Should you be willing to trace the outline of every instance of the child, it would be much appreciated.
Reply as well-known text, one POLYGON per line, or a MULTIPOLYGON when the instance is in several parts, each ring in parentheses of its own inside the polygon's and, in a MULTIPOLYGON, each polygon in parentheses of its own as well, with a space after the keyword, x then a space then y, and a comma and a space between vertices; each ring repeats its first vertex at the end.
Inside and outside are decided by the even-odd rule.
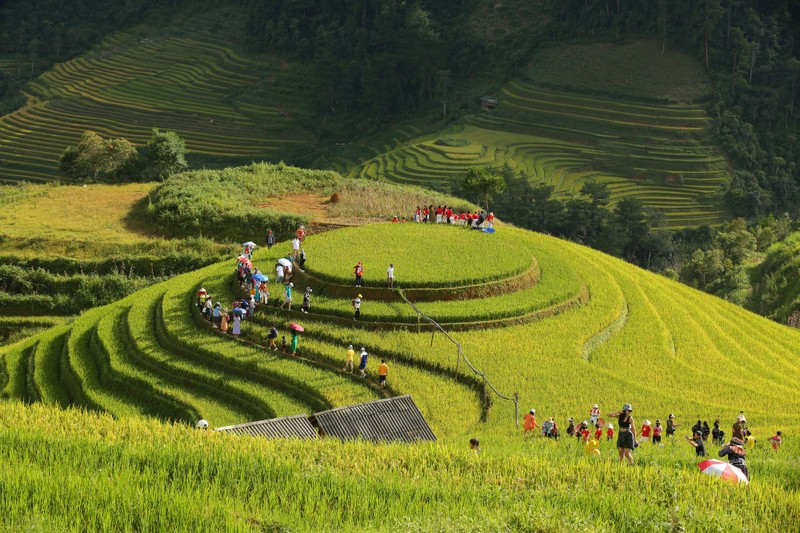
POLYGON ((344 367, 342 370, 344 373, 349 367, 349 372, 352 373, 353 371, 353 362, 355 354, 352 344, 348 346, 346 354, 346 362, 344 367))
POLYGON ((606 431, 607 440, 613 440, 614 436, 614 428, 613 424, 609 423, 608 425, 607 423, 607 433, 606 431))
POLYGON ((588 442, 590 436, 590 432, 588 428, 588 424, 585 420, 581 425, 581 430, 580 434, 582 442, 585 444, 588 442))
POLYGON ((268 304, 269 295, 268 286, 266 282, 261 282, 259 289, 260 303, 264 305, 268 304))
POLYGON ((598 441, 600 441, 602 437, 603 430, 599 423, 596 423, 595 426, 594 439, 598 441))
POLYGON ((772 446, 772 449, 777 452, 780 448, 782 441, 782 433, 781 431, 777 431, 776 435, 772 436, 769 440, 772 446))
POLYGON ((471 438, 469 442, 470 448, 470 449, 474 451, 477 456, 481 455, 480 454, 480 449, 479 440, 476 438, 471 438))
POLYGON ((286 352, 287 348, 287 343, 285 335, 284 335, 282 336, 281 337, 281 344, 280 348, 281 352, 286 352))
POLYGON ((649 420, 645 420, 641 427, 640 441, 645 442, 649 440, 652 432, 651 424, 649 420))
POLYGON ((654 445, 661 443, 662 433, 663 429, 659 419, 657 419, 655 427, 653 429, 653 439, 652 441, 654 445))

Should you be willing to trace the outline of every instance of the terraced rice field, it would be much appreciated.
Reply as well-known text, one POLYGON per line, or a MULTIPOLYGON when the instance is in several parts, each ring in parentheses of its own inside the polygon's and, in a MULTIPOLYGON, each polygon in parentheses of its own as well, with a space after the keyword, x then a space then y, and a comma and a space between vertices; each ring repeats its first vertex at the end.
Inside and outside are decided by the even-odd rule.
POLYGON ((511 82, 497 95, 501 105, 493 111, 469 117, 460 125, 432 136, 417 137, 363 163, 351 171, 352 175, 367 177, 382 176, 405 183, 423 184, 460 179, 472 165, 499 168, 506 165, 526 173, 533 182, 553 185, 558 196, 564 198, 577 195, 585 181, 608 182, 613 201, 635 196, 647 206, 665 213, 669 227, 676 228, 720 223, 727 217, 715 195, 730 177, 726 159, 708 140, 709 119, 700 105, 638 104, 610 98, 593 97, 543 89, 520 82, 511 82), (440 140, 457 138, 463 146, 448 146, 440 140))
POLYGON ((293 116, 304 104, 311 78, 298 68, 278 61, 258 61, 242 58, 225 47, 188 38, 149 39, 126 33, 115 33, 87 54, 58 65, 27 85, 28 105, 0 118, 0 182, 53 180, 58 176, 58 158, 66 146, 76 143, 83 131, 92 130, 106 136, 122 136, 137 144, 145 143, 154 127, 178 132, 186 141, 194 165, 219 166, 256 160, 289 159, 312 140, 293 116))
MULTIPOLYGON (((584 247, 504 226, 498 231, 511 241, 501 243, 508 254, 524 258, 530 266, 522 273, 507 268, 504 278, 475 283, 475 276, 499 260, 489 239, 499 237, 461 228, 403 225, 405 236, 395 234, 394 241, 417 247, 417 261, 398 261, 398 290, 389 290, 377 272, 359 289, 343 279, 318 277, 332 263, 324 251, 330 243, 346 250, 351 242, 377 242, 391 226, 381 224, 311 236, 307 239, 308 269, 295 274, 295 301, 292 311, 278 307, 282 285, 272 284, 270 302, 243 323, 241 340, 212 329, 195 308, 196 291, 202 286, 226 306, 241 295, 232 260, 177 277, 26 340, 1 348, 0 384, 4 397, 49 404, 85 406, 119 415, 144 415, 191 423, 204 416, 216 427, 263 418, 303 413, 398 394, 412 394, 437 435, 445 442, 460 442, 467 434, 491 438, 495 446, 518 441, 513 403, 496 396, 489 384, 508 397, 519 394, 521 413, 532 407, 562 422, 598 402, 608 411, 624 402, 634 403, 638 416, 654 419, 673 411, 680 421, 698 418, 727 420, 744 410, 757 437, 764 440, 775 427, 799 429, 792 409, 800 400, 791 376, 797 375, 800 334, 730 304, 584 247), (305 325, 297 357, 266 350, 268 329, 274 325, 288 338, 289 321, 305 325), (366 346, 371 356, 367 380, 341 371, 346 345, 366 346), (485 254, 429 253, 415 245, 422 237, 436 250, 437 241, 473 239, 485 254), (452 334, 478 373, 469 368, 450 341, 417 315, 404 297, 452 334), (380 357, 390 364, 389 389, 378 389, 374 372, 380 357), (361 321, 353 321, 350 301, 360 291, 364 296, 361 321), (304 287, 313 287, 311 313, 299 312, 304 287), (431 268, 438 268, 444 288, 424 285, 431 268)), ((258 251, 252 260, 267 274, 289 247, 283 242, 270 251, 258 251)), ((385 258, 377 246, 358 250, 368 272, 384 271, 385 258)))

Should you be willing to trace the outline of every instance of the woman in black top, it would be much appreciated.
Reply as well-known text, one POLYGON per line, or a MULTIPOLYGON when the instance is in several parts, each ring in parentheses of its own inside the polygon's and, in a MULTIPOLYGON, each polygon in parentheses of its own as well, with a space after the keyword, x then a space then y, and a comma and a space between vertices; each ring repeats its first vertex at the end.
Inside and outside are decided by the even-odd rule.
POLYGON ((623 405, 622 410, 610 413, 606 416, 614 417, 618 417, 618 434, 617 445, 619 453, 619 459, 621 464, 626 458, 631 466, 635 463, 632 455, 632 451, 636 445, 636 441, 635 436, 636 432, 634 420, 631 414, 633 410, 631 405, 627 403, 623 405))
POLYGON ((730 464, 742 471, 742 472, 749 481, 749 474, 747 466, 745 462, 745 455, 746 451, 743 447, 743 441, 734 436, 717 454, 721 457, 727 456, 730 464))

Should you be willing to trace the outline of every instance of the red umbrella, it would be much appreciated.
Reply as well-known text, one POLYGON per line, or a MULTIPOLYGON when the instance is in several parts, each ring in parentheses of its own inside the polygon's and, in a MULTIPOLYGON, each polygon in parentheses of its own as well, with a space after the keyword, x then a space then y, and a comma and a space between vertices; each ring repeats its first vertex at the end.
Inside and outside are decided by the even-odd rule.
POLYGON ((703 473, 724 479, 736 483, 748 483, 747 478, 741 470, 723 461, 712 459, 707 459, 698 464, 698 466, 703 473))
POLYGON ((289 323, 288 326, 291 329, 298 332, 304 332, 304 328, 300 325, 296 323, 289 323))

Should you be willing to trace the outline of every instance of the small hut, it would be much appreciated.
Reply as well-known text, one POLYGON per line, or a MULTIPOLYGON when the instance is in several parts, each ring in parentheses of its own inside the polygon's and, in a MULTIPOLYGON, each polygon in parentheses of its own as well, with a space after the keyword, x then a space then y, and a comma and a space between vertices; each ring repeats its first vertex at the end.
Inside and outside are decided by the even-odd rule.
POLYGON ((482 111, 486 111, 491 110, 497 107, 499 102, 496 97, 488 96, 484 96, 480 98, 481 108, 482 111))
POLYGON ((413 401, 410 395, 400 396, 337 408, 313 414, 308 419, 318 430, 321 436, 335 437, 343 441, 361 439, 376 442, 402 441, 400 442, 435 441, 436 437, 413 401))
POLYGON ((285 438, 316 439, 319 437, 317 431, 311 424, 305 415, 296 415, 279 418, 270 419, 242 424, 216 428, 217 431, 232 433, 238 435, 244 435, 257 436, 269 438, 285 438))

